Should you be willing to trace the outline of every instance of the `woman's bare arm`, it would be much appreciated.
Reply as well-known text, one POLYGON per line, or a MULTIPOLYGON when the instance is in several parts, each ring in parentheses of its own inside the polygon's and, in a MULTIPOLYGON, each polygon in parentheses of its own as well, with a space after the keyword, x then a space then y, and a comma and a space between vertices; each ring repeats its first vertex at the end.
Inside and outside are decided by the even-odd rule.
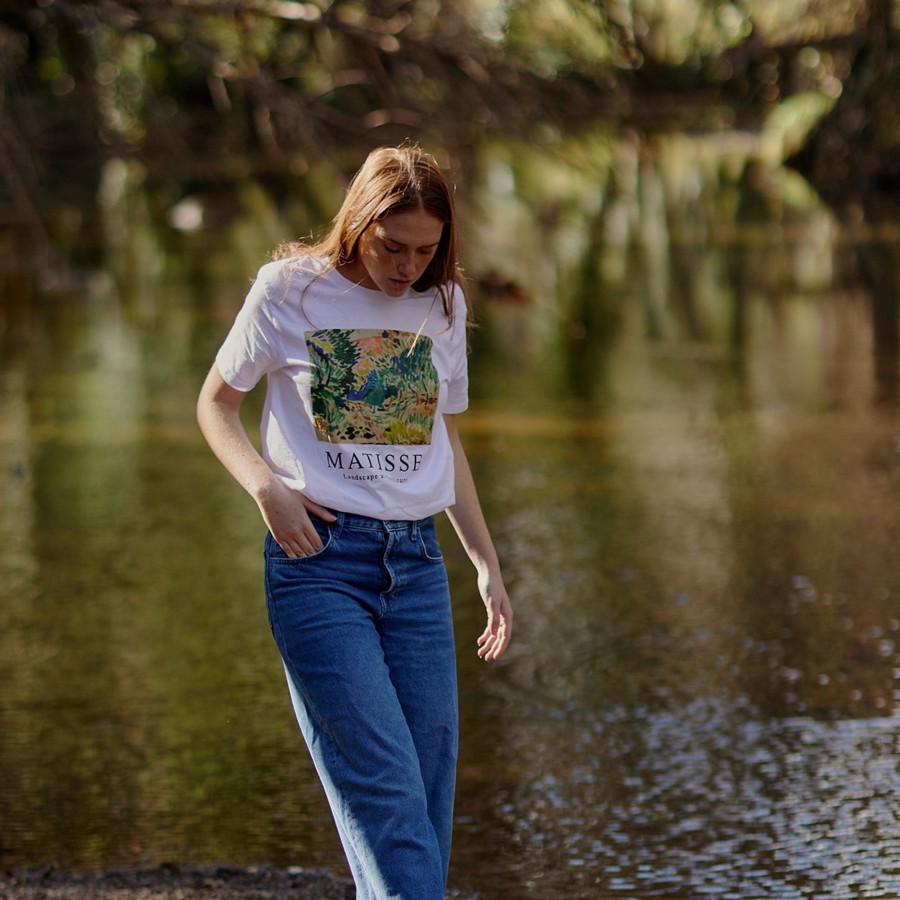
POLYGON ((274 474, 253 445, 240 419, 240 409, 246 394, 226 384, 217 367, 213 365, 202 388, 197 405, 197 418, 201 431, 216 456, 234 478, 255 500, 266 524, 275 539, 289 557, 305 556, 322 549, 322 542, 309 517, 310 513, 326 521, 334 521, 333 513, 307 499, 304 495, 285 486, 274 474))
POLYGON ((479 590, 487 612, 487 626, 478 640, 480 657, 487 661, 498 659, 505 651, 511 638, 513 618, 512 606, 504 585, 498 558, 482 511, 468 461, 457 430, 455 416, 446 414, 444 418, 454 453, 455 491, 456 497, 454 505, 447 509, 447 513, 469 557, 476 568, 479 590))

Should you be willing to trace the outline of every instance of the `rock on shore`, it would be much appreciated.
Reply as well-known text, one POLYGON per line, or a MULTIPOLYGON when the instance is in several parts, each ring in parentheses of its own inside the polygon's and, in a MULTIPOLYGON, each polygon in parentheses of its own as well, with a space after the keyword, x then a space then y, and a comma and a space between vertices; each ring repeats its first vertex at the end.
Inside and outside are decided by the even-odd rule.
POLYGON ((352 883, 327 872, 294 868, 284 870, 268 867, 236 868, 221 866, 202 868, 183 868, 175 866, 166 866, 154 869, 115 870, 96 874, 77 874, 60 872, 55 870, 0 873, 0 900, 148 900, 279 900, 352 900, 354 893, 352 883))

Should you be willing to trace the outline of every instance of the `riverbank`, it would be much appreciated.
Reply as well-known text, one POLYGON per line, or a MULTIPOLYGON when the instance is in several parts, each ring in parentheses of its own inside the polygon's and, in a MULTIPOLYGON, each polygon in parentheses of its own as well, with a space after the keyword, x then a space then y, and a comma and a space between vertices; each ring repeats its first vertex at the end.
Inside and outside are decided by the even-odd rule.
POLYGON ((324 871, 296 869, 283 870, 267 867, 237 868, 222 866, 189 869, 172 866, 143 870, 118 870, 93 874, 72 874, 52 870, 0 873, 0 900, 132 900, 256 900, 352 900, 354 892, 351 882, 324 871))

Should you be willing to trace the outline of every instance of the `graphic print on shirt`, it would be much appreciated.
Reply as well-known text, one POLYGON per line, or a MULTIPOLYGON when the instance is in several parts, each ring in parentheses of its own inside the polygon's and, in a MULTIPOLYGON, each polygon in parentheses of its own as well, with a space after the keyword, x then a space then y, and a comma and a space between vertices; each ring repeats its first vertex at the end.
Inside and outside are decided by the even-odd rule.
POLYGON ((438 400, 439 378, 431 358, 432 342, 430 338, 404 331, 375 329, 327 329, 304 333, 312 367, 311 392, 313 416, 318 440, 333 443, 415 445, 430 444, 438 400))

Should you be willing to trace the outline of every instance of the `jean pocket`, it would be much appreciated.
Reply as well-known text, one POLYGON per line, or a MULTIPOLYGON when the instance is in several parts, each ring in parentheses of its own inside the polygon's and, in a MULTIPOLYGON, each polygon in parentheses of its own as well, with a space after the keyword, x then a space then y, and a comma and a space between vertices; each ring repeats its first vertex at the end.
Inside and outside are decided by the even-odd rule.
POLYGON ((433 525, 422 527, 419 532, 419 545, 422 556, 426 559, 438 562, 443 562, 443 556, 433 525))
POLYGON ((328 523, 313 516, 309 517, 316 530, 323 545, 321 549, 313 553, 298 557, 289 557, 270 532, 267 533, 265 542, 264 555, 267 562, 272 562, 296 564, 322 556, 330 547, 332 539, 332 533, 328 523))

